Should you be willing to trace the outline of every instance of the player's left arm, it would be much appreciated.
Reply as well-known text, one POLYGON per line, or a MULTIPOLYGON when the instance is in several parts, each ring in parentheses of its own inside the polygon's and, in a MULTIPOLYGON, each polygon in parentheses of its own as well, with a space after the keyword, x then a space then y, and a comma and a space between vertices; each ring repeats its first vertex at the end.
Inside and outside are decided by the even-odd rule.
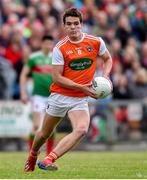
POLYGON ((102 38, 99 38, 100 44, 98 55, 101 57, 104 63, 103 69, 103 73, 102 76, 108 79, 109 79, 109 75, 112 68, 112 59, 110 54, 105 44, 105 43, 102 38))
POLYGON ((101 57, 104 63, 103 72, 102 76, 106 78, 108 78, 112 68, 112 59, 110 54, 108 50, 105 51, 105 52, 101 57))

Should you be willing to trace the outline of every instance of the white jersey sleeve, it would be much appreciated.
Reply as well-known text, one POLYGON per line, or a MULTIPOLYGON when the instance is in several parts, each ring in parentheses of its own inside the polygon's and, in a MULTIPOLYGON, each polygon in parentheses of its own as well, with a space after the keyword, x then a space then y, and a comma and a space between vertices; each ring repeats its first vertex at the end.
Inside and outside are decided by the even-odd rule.
POLYGON ((64 59, 62 54, 60 50, 56 47, 54 47, 52 57, 52 64, 55 65, 64 65, 64 59))
POLYGON ((102 38, 99 38, 100 42, 101 42, 99 51, 98 55, 99 53, 99 56, 101 56, 105 53, 107 49, 105 43, 102 38))

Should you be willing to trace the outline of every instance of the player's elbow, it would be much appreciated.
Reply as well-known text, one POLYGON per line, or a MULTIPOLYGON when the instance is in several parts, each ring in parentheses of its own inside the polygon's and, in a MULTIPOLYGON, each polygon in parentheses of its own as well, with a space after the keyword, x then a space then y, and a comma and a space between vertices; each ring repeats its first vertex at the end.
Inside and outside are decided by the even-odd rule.
POLYGON ((55 74, 52 75, 53 81, 54 83, 60 85, 61 83, 61 79, 59 75, 55 74))
POLYGON ((53 80, 53 81, 55 84, 59 84, 59 82, 60 82, 58 77, 56 76, 52 76, 53 80))
POLYGON ((104 60, 105 63, 110 63, 111 64, 112 63, 112 59, 111 56, 107 56, 104 60))

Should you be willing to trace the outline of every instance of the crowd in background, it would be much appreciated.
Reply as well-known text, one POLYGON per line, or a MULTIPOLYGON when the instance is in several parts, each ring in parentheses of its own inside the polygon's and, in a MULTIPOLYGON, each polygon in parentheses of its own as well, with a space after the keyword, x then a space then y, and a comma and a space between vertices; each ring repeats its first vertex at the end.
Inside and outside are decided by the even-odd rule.
MULTIPOLYGON (((0 99, 20 99, 19 90, 19 78, 22 67, 27 60, 30 54, 31 53, 40 49, 41 47, 41 40, 44 34, 51 34, 57 43, 64 35, 61 18, 64 10, 70 7, 76 7, 82 11, 84 20, 83 24, 84 32, 98 36, 103 38, 111 54, 113 61, 113 68, 111 74, 111 78, 114 87, 113 92, 113 99, 117 99, 122 100, 127 99, 140 99, 147 100, 147 4, 146 0, 1 0, 0 3, 0 99)), ((115 112, 118 121, 123 122, 126 117, 126 108, 122 108, 115 112)), ((97 73, 101 72, 102 64, 101 59, 98 57, 97 66, 97 73)))
MULTIPOLYGON (((1 94, 0 99, 19 99, 19 76, 23 65, 27 60, 30 53, 40 49, 41 43, 41 39, 44 34, 50 34, 54 37, 56 42, 64 36, 61 19, 63 13, 66 8, 74 6, 82 11, 84 20, 84 32, 92 34, 96 36, 100 36, 104 39, 113 59, 113 69, 111 75, 114 87, 113 98, 116 99, 126 99, 143 98, 147 97, 147 21, 147 5, 146 0, 90 0, 92 1, 84 0, 0 0, 0 47, 1 79, 0 84, 1 94)), ((98 69, 100 69, 102 65, 99 58, 98 65, 98 69)))

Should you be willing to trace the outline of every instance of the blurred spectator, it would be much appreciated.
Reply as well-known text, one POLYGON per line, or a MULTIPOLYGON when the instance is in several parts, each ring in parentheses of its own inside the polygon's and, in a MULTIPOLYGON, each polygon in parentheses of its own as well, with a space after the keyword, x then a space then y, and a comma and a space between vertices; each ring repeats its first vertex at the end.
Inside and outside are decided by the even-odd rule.
POLYGON ((140 44, 138 40, 133 36, 130 36, 128 40, 127 45, 132 47, 137 50, 138 50, 140 44))
POLYGON ((128 80, 128 83, 132 83, 130 82, 134 81, 134 75, 135 75, 137 71, 141 69, 141 66, 140 61, 135 60, 137 61, 132 61, 131 66, 131 68, 130 69, 126 71, 126 75, 128 80))
POLYGON ((117 133, 119 140, 128 140, 128 134, 129 130, 128 121, 128 114, 127 107, 125 106, 121 106, 116 108, 114 113, 117 123, 117 133))
POLYGON ((119 63, 115 64, 115 66, 113 68, 111 77, 113 84, 113 86, 117 86, 117 85, 119 82, 119 77, 122 75, 123 71, 122 67, 120 63, 119 63))
POLYGON ((131 82, 133 83, 128 85, 130 85, 131 93, 133 99, 140 99, 147 98, 147 70, 143 68, 139 68, 134 77, 134 82, 131 82))
POLYGON ((95 16, 95 21, 96 23, 93 30, 93 34, 97 36, 104 37, 105 37, 105 34, 108 28, 108 21, 106 12, 102 11, 99 11, 95 16))
POLYGON ((107 13, 109 26, 115 28, 116 27, 116 23, 118 19, 119 13, 120 15, 120 9, 121 11, 120 5, 115 3, 108 3, 107 8, 106 6, 106 11, 107 13))
POLYGON ((131 25, 132 27, 132 31, 133 33, 139 41, 143 42, 144 41, 147 39, 147 30, 146 32, 147 26, 147 4, 145 0, 141 0, 139 1, 135 1, 136 4, 133 7, 134 11, 132 12, 132 16, 130 18, 131 25))
POLYGON ((19 41, 17 41, 17 38, 16 40, 14 36, 12 39, 11 38, 8 46, 5 51, 4 56, 8 61, 10 61, 14 68, 15 68, 15 66, 18 62, 19 61, 21 60, 21 47, 19 41))
POLYGON ((13 86, 15 81, 16 75, 11 63, 5 59, 0 56, 0 97, 1 101, 3 98, 3 100, 8 99, 6 100, 11 99, 12 99, 13 93, 13 86))
POLYGON ((147 41, 143 43, 141 47, 141 62, 143 66, 143 67, 147 69, 147 41))
POLYGON ((132 65, 133 60, 134 61, 138 61, 139 59, 138 53, 137 52, 133 47, 129 46, 127 46, 124 50, 122 59, 122 63, 124 71, 130 70, 132 65))
POLYGON ((9 42, 11 38, 11 28, 8 24, 4 24, 1 28, 0 35, 0 55, 2 55, 3 56, 5 52, 5 50, 8 46, 9 42))
POLYGON ((118 79, 118 83, 114 85, 113 90, 113 98, 116 99, 122 100, 126 99, 130 99, 131 97, 131 90, 130 92, 128 81, 126 75, 122 74, 121 74, 118 79))
POLYGON ((58 10, 54 8, 53 3, 52 5, 52 1, 50 1, 50 3, 40 1, 38 8, 38 15, 39 19, 43 22, 44 19, 49 16, 54 16, 55 17, 57 22, 61 21, 60 20, 60 18, 58 10))
POLYGON ((119 40, 115 38, 111 41, 110 50, 113 61, 113 68, 116 64, 121 63, 121 59, 122 53, 121 44, 119 40))
POLYGON ((123 14, 121 14, 118 20, 118 26, 116 30, 116 36, 120 41, 123 48, 126 46, 128 38, 130 37, 132 33, 131 32, 131 27, 129 23, 128 17, 123 14))
POLYGON ((54 16, 50 16, 48 17, 44 20, 45 33, 46 32, 48 34, 50 34, 56 39, 60 38, 60 33, 58 28, 61 28, 57 26, 57 22, 54 16))

